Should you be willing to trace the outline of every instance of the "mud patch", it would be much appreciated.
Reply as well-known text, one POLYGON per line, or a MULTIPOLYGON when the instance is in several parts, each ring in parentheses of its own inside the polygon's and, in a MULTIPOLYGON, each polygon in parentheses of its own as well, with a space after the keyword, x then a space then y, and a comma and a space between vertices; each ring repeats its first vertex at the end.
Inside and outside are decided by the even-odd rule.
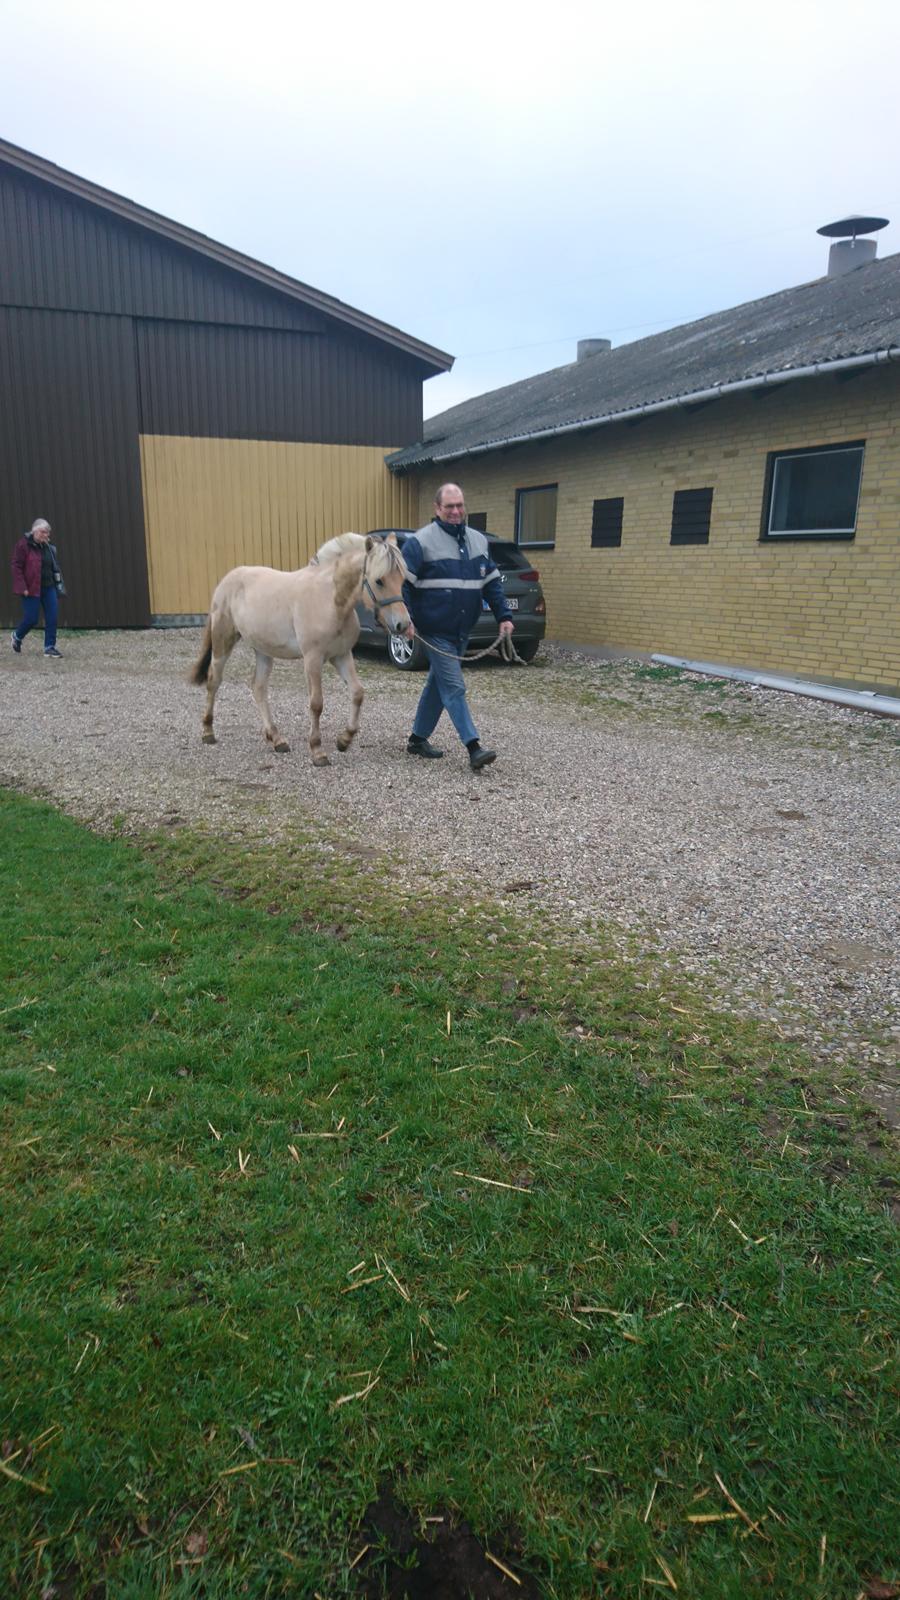
POLYGON ((519 1567, 520 1555, 511 1536, 498 1537, 488 1550, 481 1545, 466 1522, 456 1521, 450 1512, 439 1512, 421 1522, 401 1505, 388 1488, 366 1510, 360 1532, 361 1547, 370 1546, 355 1568, 359 1575, 357 1593, 366 1600, 511 1600, 539 1600, 539 1586, 519 1567))

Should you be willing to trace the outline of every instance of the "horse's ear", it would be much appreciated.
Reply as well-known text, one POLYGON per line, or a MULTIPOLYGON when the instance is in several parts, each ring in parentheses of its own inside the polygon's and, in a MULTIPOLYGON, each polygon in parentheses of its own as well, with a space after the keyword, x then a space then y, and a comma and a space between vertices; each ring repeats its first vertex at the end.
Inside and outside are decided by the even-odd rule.
POLYGON ((374 543, 373 539, 370 535, 366 536, 365 545, 366 552, 369 552, 372 548, 374 543))
POLYGON ((392 530, 387 536, 386 543, 395 547, 396 549, 398 546, 398 542, 395 534, 392 530))

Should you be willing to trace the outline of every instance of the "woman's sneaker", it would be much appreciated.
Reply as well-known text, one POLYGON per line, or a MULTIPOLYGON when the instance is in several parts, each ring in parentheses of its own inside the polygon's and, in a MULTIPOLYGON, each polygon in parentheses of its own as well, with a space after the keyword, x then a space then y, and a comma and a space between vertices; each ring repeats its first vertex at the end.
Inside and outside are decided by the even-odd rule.
POLYGON ((21 653, 22 642, 14 630, 11 635, 11 645, 14 653, 21 653))
POLYGON ((47 657, 52 657, 61 658, 61 652, 56 647, 52 647, 44 650, 44 655, 47 657))

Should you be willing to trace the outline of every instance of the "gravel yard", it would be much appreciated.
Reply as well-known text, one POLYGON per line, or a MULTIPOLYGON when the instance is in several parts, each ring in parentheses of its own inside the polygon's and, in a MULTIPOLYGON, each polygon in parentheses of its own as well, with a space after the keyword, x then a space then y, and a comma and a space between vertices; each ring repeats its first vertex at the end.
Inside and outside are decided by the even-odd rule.
POLYGON ((359 739, 347 755, 337 755, 333 739, 343 725, 347 691, 332 674, 326 681, 323 738, 332 766, 314 771, 308 759, 302 668, 275 664, 272 707, 293 752, 276 757, 264 743, 248 686, 250 655, 239 645, 217 702, 217 746, 199 742, 204 693, 185 682, 200 639, 199 629, 63 635, 61 661, 44 660, 36 634, 16 658, 7 647, 0 661, 5 708, 0 743, 0 783, 48 796, 78 818, 106 827, 198 820, 229 831, 250 825, 275 835, 313 817, 370 845, 402 850, 411 886, 435 871, 464 892, 468 883, 510 902, 532 901, 547 909, 562 928, 608 920, 668 964, 698 975, 739 1010, 771 1017, 818 1052, 856 1062, 882 1110, 896 1104, 897 1059, 900 1054, 900 723, 800 698, 545 646, 532 668, 505 669, 492 662, 469 670, 470 700, 484 741, 500 752, 496 765, 473 776, 445 718, 435 737, 447 752, 441 762, 414 760, 404 747, 422 677, 398 673, 372 653, 357 657, 367 691, 359 739))

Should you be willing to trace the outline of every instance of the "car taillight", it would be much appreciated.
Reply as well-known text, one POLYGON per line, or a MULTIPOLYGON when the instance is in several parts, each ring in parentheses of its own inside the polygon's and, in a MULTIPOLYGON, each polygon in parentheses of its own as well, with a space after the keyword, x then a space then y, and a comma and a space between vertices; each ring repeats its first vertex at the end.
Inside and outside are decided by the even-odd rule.
POLYGON ((539 574, 537 570, 531 569, 527 570, 520 570, 516 572, 516 577, 522 581, 527 582, 539 582, 539 574))

